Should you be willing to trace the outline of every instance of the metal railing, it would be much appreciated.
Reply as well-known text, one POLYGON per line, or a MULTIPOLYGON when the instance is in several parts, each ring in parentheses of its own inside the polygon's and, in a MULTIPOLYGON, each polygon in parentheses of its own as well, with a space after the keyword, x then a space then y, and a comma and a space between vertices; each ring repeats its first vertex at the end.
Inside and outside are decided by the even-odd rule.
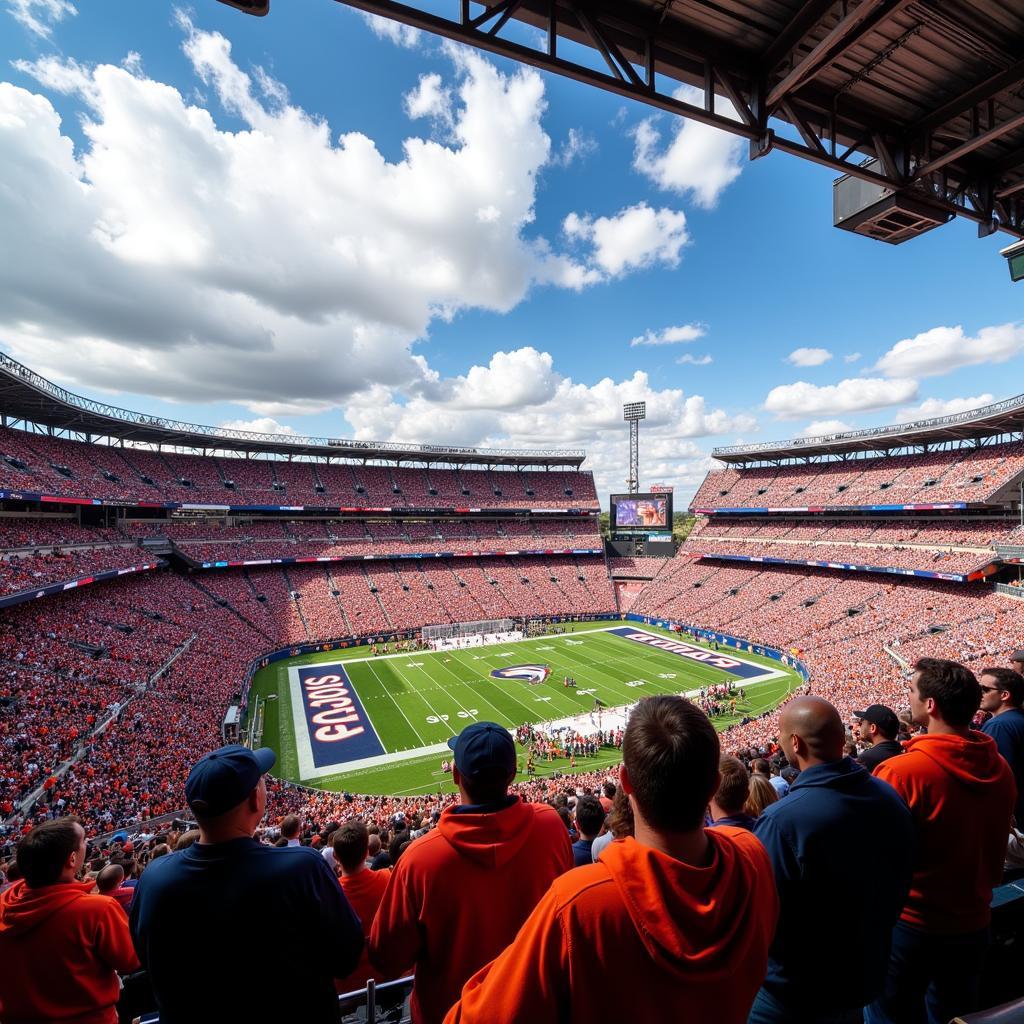
MULTIPOLYGON (((145 414, 100 402, 75 394, 43 377, 0 351, 0 370, 24 380, 32 386, 67 405, 128 424, 142 425, 170 431, 248 442, 254 445, 267 444, 330 448, 338 456, 376 451, 421 455, 424 459, 453 457, 508 457, 541 463, 550 458, 585 458, 585 451, 581 449, 519 449, 460 447, 426 444, 412 444, 268 433, 202 425, 145 414)), ((196 437, 196 447, 209 447, 200 443, 202 438, 196 437)))

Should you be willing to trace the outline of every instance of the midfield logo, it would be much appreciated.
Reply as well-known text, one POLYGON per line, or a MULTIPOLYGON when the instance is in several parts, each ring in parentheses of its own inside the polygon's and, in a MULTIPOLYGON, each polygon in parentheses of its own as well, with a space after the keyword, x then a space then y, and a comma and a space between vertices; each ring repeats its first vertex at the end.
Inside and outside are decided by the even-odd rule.
POLYGON ((551 671, 548 666, 540 664, 525 664, 521 665, 508 666, 492 670, 490 674, 495 679, 523 679, 534 685, 540 684, 547 678, 551 671))

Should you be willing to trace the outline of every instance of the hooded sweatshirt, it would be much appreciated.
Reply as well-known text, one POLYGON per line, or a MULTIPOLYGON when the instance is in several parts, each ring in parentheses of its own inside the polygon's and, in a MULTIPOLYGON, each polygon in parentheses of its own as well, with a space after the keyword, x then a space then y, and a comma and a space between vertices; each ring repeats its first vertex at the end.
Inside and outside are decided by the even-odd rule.
POLYGON ((972 730, 966 738, 954 735, 922 735, 905 744, 905 755, 883 762, 874 773, 898 791, 911 810, 917 833, 917 853, 910 893, 900 919, 909 926, 934 934, 956 934, 978 931, 989 925, 992 888, 1000 882, 1016 791, 1012 773, 990 736, 972 730))
POLYGON ((387 978, 397 977, 415 967, 416 975, 410 1007, 415 1024, 439 1024, 470 976, 504 950, 555 878, 574 866, 569 836, 555 809, 510 798, 511 802, 497 810, 449 808, 443 812, 435 830, 412 843, 398 861, 372 926, 369 959, 387 978))
POLYGON ((72 1024, 117 1024, 116 1004, 120 990, 117 974, 138 970, 139 964, 133 949, 125 913, 110 897, 90 894, 94 883, 63 883, 32 889, 21 879, 0 895, 0 1019, 6 1024, 22 1024, 57 1021, 72 1024))
POLYGON ((555 881, 509 948, 470 979, 444 1024, 593 1024, 597 1021, 662 1022, 675 1019, 744 1024, 763 977, 779 907, 771 866, 762 844, 747 831, 722 825, 705 833, 711 845, 710 862, 704 867, 689 865, 626 837, 609 844, 598 863, 572 871, 555 881))

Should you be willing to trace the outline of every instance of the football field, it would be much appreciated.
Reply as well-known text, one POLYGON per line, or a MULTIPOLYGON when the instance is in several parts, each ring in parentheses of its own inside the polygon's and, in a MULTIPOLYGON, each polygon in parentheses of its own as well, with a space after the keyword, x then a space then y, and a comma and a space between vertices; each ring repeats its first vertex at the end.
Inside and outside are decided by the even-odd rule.
MULTIPOLYGON (((261 744, 273 747, 279 756, 274 775, 324 789, 400 795, 451 789, 451 776, 440 773, 440 762, 450 755, 445 741, 471 721, 488 720, 510 727, 592 713, 598 700, 606 709, 629 705, 644 696, 661 693, 688 693, 729 680, 743 688, 746 696, 733 716, 717 716, 715 723, 721 730, 745 715, 755 716, 775 705, 802 681, 795 672, 778 662, 744 652, 709 647, 650 626, 613 622, 579 624, 565 633, 458 651, 371 655, 367 647, 303 655, 273 663, 257 673, 250 696, 250 711, 262 732, 261 744), (575 678, 576 688, 563 686, 565 676, 575 678)), ((619 751, 606 747, 596 758, 578 758, 577 770, 591 770, 619 761, 619 751)), ((537 765, 539 775, 568 769, 567 762, 542 762, 537 765)), ((520 747, 522 769, 526 751, 520 747)))

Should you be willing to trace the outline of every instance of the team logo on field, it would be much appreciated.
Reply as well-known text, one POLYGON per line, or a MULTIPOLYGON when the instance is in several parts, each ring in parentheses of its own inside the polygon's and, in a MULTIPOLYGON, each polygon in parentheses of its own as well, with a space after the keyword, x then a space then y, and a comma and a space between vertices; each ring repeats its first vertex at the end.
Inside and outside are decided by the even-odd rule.
POLYGON ((523 664, 498 668, 491 671, 490 676, 497 679, 523 679, 534 685, 540 684, 547 678, 551 671, 548 666, 540 664, 523 664))

